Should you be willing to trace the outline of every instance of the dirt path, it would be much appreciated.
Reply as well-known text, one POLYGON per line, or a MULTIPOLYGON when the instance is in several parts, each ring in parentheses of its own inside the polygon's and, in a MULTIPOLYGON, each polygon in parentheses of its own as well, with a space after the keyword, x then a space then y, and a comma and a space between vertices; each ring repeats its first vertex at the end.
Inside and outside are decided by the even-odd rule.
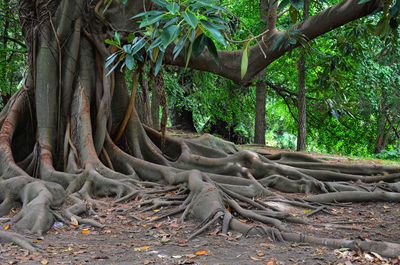
MULTIPOLYGON (((0 251, 0 264, 269 264, 344 264, 374 264, 384 261, 388 264, 398 264, 399 260, 380 260, 379 256, 372 253, 360 253, 343 249, 339 250, 330 249, 319 246, 286 242, 282 243, 274 243, 269 238, 249 237, 236 233, 226 235, 220 234, 220 227, 214 227, 206 234, 201 235, 190 241, 186 241, 188 236, 198 224, 193 219, 179 226, 176 219, 171 219, 158 222, 152 222, 153 214, 142 214, 137 211, 129 213, 125 211, 131 208, 134 202, 110 207, 98 208, 97 220, 106 225, 105 229, 94 229, 84 226, 74 226, 70 224, 58 224, 47 234, 43 240, 32 238, 44 251, 31 254, 12 244, 4 244, 0 251), (147 221, 139 221, 135 218, 142 218, 147 221)), ((399 242, 400 234, 398 223, 400 216, 400 205, 393 203, 350 204, 332 208, 331 215, 323 214, 317 214, 309 217, 310 222, 331 223, 342 227, 338 228, 330 226, 316 228, 308 225, 295 226, 294 231, 302 232, 323 237, 372 239, 399 242)), ((153 213, 158 215, 163 209, 153 213)), ((306 212, 293 214, 304 215, 306 212)))

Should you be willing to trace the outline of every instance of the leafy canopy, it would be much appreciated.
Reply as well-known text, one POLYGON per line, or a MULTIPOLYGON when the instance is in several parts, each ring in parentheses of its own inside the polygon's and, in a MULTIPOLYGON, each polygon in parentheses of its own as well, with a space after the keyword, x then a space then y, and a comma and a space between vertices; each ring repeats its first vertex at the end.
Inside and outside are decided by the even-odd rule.
POLYGON ((216 5, 210 0, 195 1, 191 0, 178 1, 152 0, 160 9, 143 12, 132 17, 132 19, 140 19, 139 31, 129 34, 128 43, 122 45, 117 32, 114 40, 106 40, 106 43, 116 46, 119 50, 108 58, 107 57, 106 68, 112 65, 119 55, 119 61, 115 63, 109 72, 110 73, 122 62, 121 68, 126 67, 131 70, 133 69, 136 61, 143 62, 147 54, 155 64, 155 75, 159 72, 162 62, 163 57, 167 49, 173 44, 173 48, 172 52, 174 61, 183 51, 187 66, 192 55, 196 57, 200 55, 206 46, 217 63, 219 63, 216 45, 214 41, 225 47, 229 47, 222 33, 223 31, 228 29, 225 21, 220 14, 225 10, 221 7, 216 5))

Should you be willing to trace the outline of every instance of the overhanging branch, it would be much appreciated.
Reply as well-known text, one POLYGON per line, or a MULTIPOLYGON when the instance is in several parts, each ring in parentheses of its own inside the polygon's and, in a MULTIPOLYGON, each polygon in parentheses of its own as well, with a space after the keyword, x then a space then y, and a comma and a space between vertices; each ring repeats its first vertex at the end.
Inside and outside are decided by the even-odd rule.
MULTIPOLYGON (((280 57, 289 50, 298 46, 298 44, 279 50, 273 50, 272 47, 278 37, 285 32, 269 30, 264 37, 263 40, 267 47, 266 52, 267 56, 266 60, 257 45, 250 47, 249 64, 247 72, 243 79, 240 78, 241 60, 243 50, 229 51, 218 51, 220 63, 218 66, 208 51, 203 52, 199 57, 190 59, 189 67, 194 69, 211 72, 227 78, 244 85, 250 85, 255 75, 262 70, 272 62, 280 57)), ((359 0, 345 0, 337 4, 324 10, 304 21, 291 27, 298 30, 310 40, 352 21, 370 14, 381 5, 381 0, 372 0, 364 4, 359 4, 359 0)), ((184 56, 179 56, 176 60, 172 60, 172 55, 166 55, 165 62, 169 64, 183 67, 185 64, 184 56)))

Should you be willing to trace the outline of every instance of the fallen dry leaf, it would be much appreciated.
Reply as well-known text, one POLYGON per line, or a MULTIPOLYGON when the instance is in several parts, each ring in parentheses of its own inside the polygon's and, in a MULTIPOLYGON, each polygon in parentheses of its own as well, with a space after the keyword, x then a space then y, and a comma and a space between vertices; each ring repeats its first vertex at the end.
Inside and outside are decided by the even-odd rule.
POLYGON ((252 256, 249 256, 252 260, 257 261, 263 260, 252 256))
POLYGON ((270 243, 265 243, 263 242, 259 244, 259 246, 264 247, 271 248, 275 248, 276 246, 274 244, 270 243))
POLYGON ((142 250, 146 250, 150 248, 150 246, 143 246, 139 248, 142 250))
POLYGON ((209 254, 209 251, 203 250, 199 251, 198 251, 194 254, 199 255, 205 255, 209 254))
POLYGON ((185 256, 188 258, 194 258, 198 255, 193 254, 189 254, 185 256))
POLYGON ((4 230, 8 230, 10 226, 10 224, 7 224, 4 228, 4 230))
POLYGON ((41 264, 46 265, 48 264, 48 260, 44 259, 42 261, 41 259, 41 264))
POLYGON ((261 257, 265 255, 263 252, 259 252, 258 251, 257 256, 261 257))
POLYGON ((90 230, 88 229, 84 229, 80 232, 83 234, 87 234, 90 233, 90 230))

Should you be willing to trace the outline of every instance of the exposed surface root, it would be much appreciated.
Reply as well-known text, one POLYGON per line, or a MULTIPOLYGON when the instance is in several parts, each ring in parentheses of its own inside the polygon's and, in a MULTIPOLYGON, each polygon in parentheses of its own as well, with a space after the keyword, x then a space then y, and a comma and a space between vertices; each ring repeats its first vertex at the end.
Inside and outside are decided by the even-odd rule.
POLYGON ((31 252, 39 251, 40 249, 24 237, 16 233, 9 232, 5 231, 0 231, 0 243, 14 243, 25 249, 26 249, 31 252))
MULTIPOLYGON (((400 167, 333 164, 299 153, 263 154, 240 150, 233 144, 207 134, 197 139, 185 140, 167 136, 142 124, 133 105, 133 94, 129 94, 124 74, 116 70, 110 75, 104 65, 110 52, 104 44, 105 33, 101 23, 89 26, 86 20, 103 18, 86 16, 91 7, 82 6, 85 1, 63 1, 59 4, 64 8, 61 13, 54 9, 41 15, 45 18, 31 31, 35 39, 34 66, 23 88, 15 94, 0 115, 0 216, 10 215, 15 230, 27 230, 41 236, 52 227, 55 220, 72 220, 101 229, 104 225, 94 220, 100 197, 112 197, 115 203, 132 200, 136 201, 134 208, 125 212, 135 219, 140 220, 132 211, 167 210, 153 215, 156 220, 179 214, 181 222, 193 216, 202 222, 189 238, 197 236, 217 223, 221 224, 223 234, 233 229, 247 235, 257 234, 279 241, 284 240, 313 243, 335 247, 343 246, 379 250, 381 255, 392 256, 400 255, 400 245, 386 242, 358 242, 335 239, 320 239, 288 233, 291 225, 308 223, 305 215, 294 216, 290 209, 306 209, 314 216, 320 212, 331 213, 329 208, 338 202, 400 201, 400 167), (9 213, 14 209, 20 210, 14 215, 9 213), (286 193, 296 193, 292 197, 286 193)), ((0 232, 0 240, 13 241, 30 250, 34 249, 29 242, 16 234, 0 232)), ((111 6, 108 15, 115 11, 111 6)))

